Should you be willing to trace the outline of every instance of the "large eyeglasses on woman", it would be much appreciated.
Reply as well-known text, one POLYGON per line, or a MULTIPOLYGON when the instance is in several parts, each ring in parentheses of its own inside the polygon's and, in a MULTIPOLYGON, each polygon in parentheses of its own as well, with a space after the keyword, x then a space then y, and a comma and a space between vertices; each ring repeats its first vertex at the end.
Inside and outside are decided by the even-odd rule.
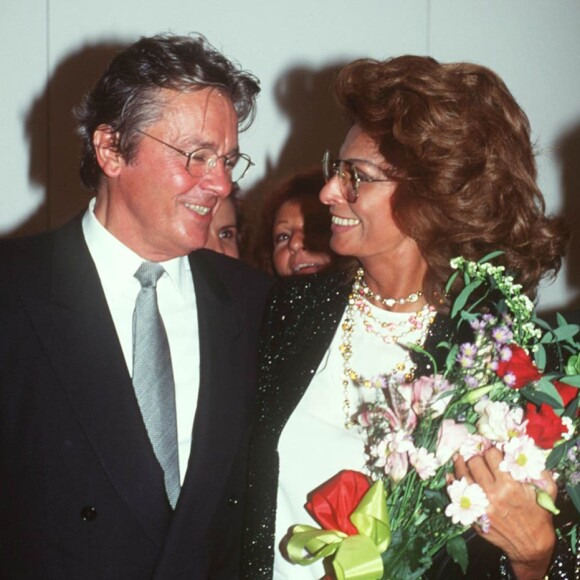
MULTIPOLYGON (((359 193, 359 185, 362 181, 363 183, 384 182, 393 182, 398 180, 395 175, 387 176, 383 178, 375 178, 369 176, 361 170, 357 168, 353 161, 333 158, 332 154, 327 150, 324 154, 322 161, 322 169, 324 178, 326 182, 330 181, 336 174, 339 180, 340 191, 347 202, 354 203, 357 201, 359 193)), ((380 169, 369 162, 365 162, 369 167, 373 167, 378 173, 385 173, 384 170, 380 169)))
POLYGON ((179 153, 187 158, 185 169, 193 176, 197 176, 209 173, 217 166, 219 160, 223 158, 225 171, 233 184, 239 182, 246 174, 250 167, 254 164, 251 159, 247 154, 239 153, 234 153, 230 155, 218 155, 214 148, 204 147, 188 152, 174 146, 141 130, 137 130, 137 132, 150 138, 179 153))

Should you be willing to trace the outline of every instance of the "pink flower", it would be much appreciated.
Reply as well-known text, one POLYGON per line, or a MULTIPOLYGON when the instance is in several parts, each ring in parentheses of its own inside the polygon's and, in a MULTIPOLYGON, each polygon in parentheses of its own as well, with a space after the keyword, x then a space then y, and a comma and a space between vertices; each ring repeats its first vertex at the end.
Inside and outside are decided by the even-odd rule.
POLYGON ((491 441, 505 442, 515 435, 521 434, 525 431, 522 425, 523 410, 518 407, 511 409, 507 403, 483 399, 474 406, 475 411, 481 416, 477 424, 477 428, 480 434, 491 441))
POLYGON ((460 480, 456 480, 446 488, 452 502, 445 508, 445 514, 451 518, 454 524, 459 523, 464 526, 470 526, 476 522, 485 515, 489 502, 483 489, 477 484, 469 484, 465 477, 460 480))
POLYGON ((391 408, 386 408, 384 414, 392 431, 399 431, 412 432, 415 428, 418 422, 417 416, 415 414, 411 409, 404 410, 401 406, 395 409, 391 408))
POLYGON ((459 449, 460 454, 462 455, 465 461, 467 461, 472 457, 483 454, 488 449, 492 446, 491 442, 484 437, 476 433, 468 434, 461 445, 459 449))
POLYGON ((386 475, 390 476, 392 480, 396 483, 402 479, 407 473, 409 462, 408 453, 414 450, 412 438, 408 434, 403 431, 390 433, 381 441, 380 441, 372 453, 377 457, 375 465, 383 468, 386 475))
POLYGON ((446 463, 461 446, 463 442, 470 433, 464 424, 458 423, 451 419, 444 419, 441 424, 438 436, 438 441, 435 455, 440 465, 446 463))
POLYGON ((382 408, 377 406, 375 407, 371 407, 365 406, 359 414, 357 418, 358 423, 362 426, 366 428, 370 427, 376 423, 381 423, 385 418, 385 410, 382 408))
POLYGON ((409 459, 411 464, 415 469, 422 480, 428 479, 434 476, 439 465, 439 464, 434 454, 429 452, 426 448, 421 447, 414 450, 409 453, 409 459))
POLYGON ((385 473, 392 479, 395 484, 401 481, 408 471, 408 453, 401 453, 395 452, 390 454, 385 465, 385 473))
POLYGON ((383 391, 387 404, 384 410, 384 415, 387 420, 392 431, 396 431, 403 430, 410 433, 414 430, 419 420, 411 407, 411 394, 412 388, 410 383, 404 383, 395 388, 389 384, 383 391))
POLYGON ((452 385, 440 375, 434 375, 421 377, 412 383, 412 392, 411 405, 413 410, 417 416, 421 416, 428 412, 434 417, 438 417, 442 415, 449 403, 450 397, 444 395, 452 389, 452 385))

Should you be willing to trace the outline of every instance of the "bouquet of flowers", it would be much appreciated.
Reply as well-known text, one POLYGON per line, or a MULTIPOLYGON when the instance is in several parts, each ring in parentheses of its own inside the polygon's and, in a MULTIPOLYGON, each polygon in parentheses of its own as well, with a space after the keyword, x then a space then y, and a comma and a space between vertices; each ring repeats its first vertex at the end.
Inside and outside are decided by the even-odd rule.
MULTIPOLYGON (((559 486, 580 513, 580 359, 579 328, 559 316, 555 330, 535 316, 533 305, 502 267, 489 262, 500 253, 496 251, 476 263, 457 258, 450 262, 455 271, 448 283, 447 292, 461 275, 464 286, 451 307, 450 318, 458 337, 466 335, 469 339, 438 344, 446 352, 444 368, 438 368, 434 358, 418 346, 406 345, 430 358, 434 373, 394 387, 385 380, 382 400, 359 409, 358 422, 367 432, 368 475, 348 471, 342 472, 312 495, 306 508, 323 529, 296 525, 287 549, 291 560, 304 565, 321 558, 331 558, 337 579, 419 578, 429 568, 436 553, 444 548, 463 569, 467 569, 467 549, 462 534, 475 523, 484 533, 489 526, 486 514, 488 501, 482 487, 463 478, 449 483, 454 454, 460 453, 466 460, 494 445, 504 453, 500 469, 535 488, 539 505, 557 514, 556 506, 544 488, 541 472, 547 468, 555 474, 559 486), (548 371, 548 360, 558 370, 548 371)), ((576 526, 569 532, 575 545, 576 526)))

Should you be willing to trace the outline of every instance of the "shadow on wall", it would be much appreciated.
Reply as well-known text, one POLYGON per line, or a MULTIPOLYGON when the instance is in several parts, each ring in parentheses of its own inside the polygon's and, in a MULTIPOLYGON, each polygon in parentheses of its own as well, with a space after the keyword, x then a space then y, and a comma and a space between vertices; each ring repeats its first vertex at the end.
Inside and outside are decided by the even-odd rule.
MULTIPOLYGON (((263 196, 285 177, 321 161, 324 150, 329 149, 337 153, 349 127, 334 98, 332 89, 335 78, 339 71, 346 63, 337 63, 321 69, 314 69, 303 66, 299 66, 286 70, 276 82, 273 90, 276 103, 289 120, 289 135, 276 160, 268 161, 264 177, 249 190, 242 189, 241 195, 244 199, 243 229, 248 233, 255 227, 255 221, 259 213, 263 196)), ((242 235, 242 240, 247 240, 248 235, 242 235)))
POLYGON ((568 219, 571 229, 571 239, 567 259, 567 283, 578 292, 572 303, 568 305, 568 309, 580 310, 580 222, 579 218, 580 214, 580 122, 563 136, 557 143, 557 150, 562 172, 563 208, 563 213, 568 219))
POLYGON ((27 115, 24 129, 29 146, 29 179, 45 189, 45 200, 42 206, 20 226, 2 237, 15 237, 33 234, 60 226, 86 207, 90 197, 81 187, 79 173, 80 141, 76 134, 73 110, 102 74, 113 57, 124 45, 119 41, 111 41, 83 47, 65 58, 56 68, 43 92, 34 100, 27 115))

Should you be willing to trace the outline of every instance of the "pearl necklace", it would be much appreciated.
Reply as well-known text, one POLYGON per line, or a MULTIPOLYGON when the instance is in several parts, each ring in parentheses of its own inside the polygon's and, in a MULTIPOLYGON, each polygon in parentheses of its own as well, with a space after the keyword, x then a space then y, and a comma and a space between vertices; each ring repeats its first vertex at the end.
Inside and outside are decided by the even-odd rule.
POLYGON ((389 297, 385 298, 371 290, 364 278, 364 268, 358 268, 355 278, 355 284, 365 297, 370 297, 378 303, 381 304, 390 309, 397 305, 414 304, 423 296, 423 292, 420 290, 414 292, 410 294, 405 298, 395 298, 389 297))
POLYGON ((422 330, 432 321, 432 317, 436 310, 432 305, 426 304, 418 311, 410 315, 410 317, 400 322, 387 322, 378 320, 372 311, 372 307, 368 301, 359 296, 355 301, 355 306, 362 318, 364 326, 366 332, 378 336, 381 340, 387 344, 395 344, 399 343, 410 334, 418 330, 422 330))
MULTIPOLYGON (((352 336, 355 324, 354 317, 355 311, 359 310, 362 316, 366 315, 373 318, 368 302, 363 304, 366 294, 361 288, 361 282, 364 271, 359 269, 355 277, 342 324, 343 338, 339 347, 343 361, 343 408, 345 416, 345 428, 350 429, 355 425, 352 416, 348 387, 351 381, 355 386, 369 388, 384 388, 412 381, 415 369, 410 356, 410 349, 408 349, 405 358, 396 364, 391 371, 374 380, 366 378, 351 367, 350 362, 353 353, 352 344, 352 336)), ((366 331, 376 335, 387 344, 401 344, 402 339, 418 331, 421 333, 415 343, 420 346, 425 340, 430 323, 434 321, 435 307, 426 304, 420 311, 412 315, 406 320, 400 323, 380 323, 381 328, 386 329, 387 333, 383 335, 374 328, 370 329, 363 317, 363 323, 366 331), (398 333, 392 333, 392 328, 399 329, 398 333)))

